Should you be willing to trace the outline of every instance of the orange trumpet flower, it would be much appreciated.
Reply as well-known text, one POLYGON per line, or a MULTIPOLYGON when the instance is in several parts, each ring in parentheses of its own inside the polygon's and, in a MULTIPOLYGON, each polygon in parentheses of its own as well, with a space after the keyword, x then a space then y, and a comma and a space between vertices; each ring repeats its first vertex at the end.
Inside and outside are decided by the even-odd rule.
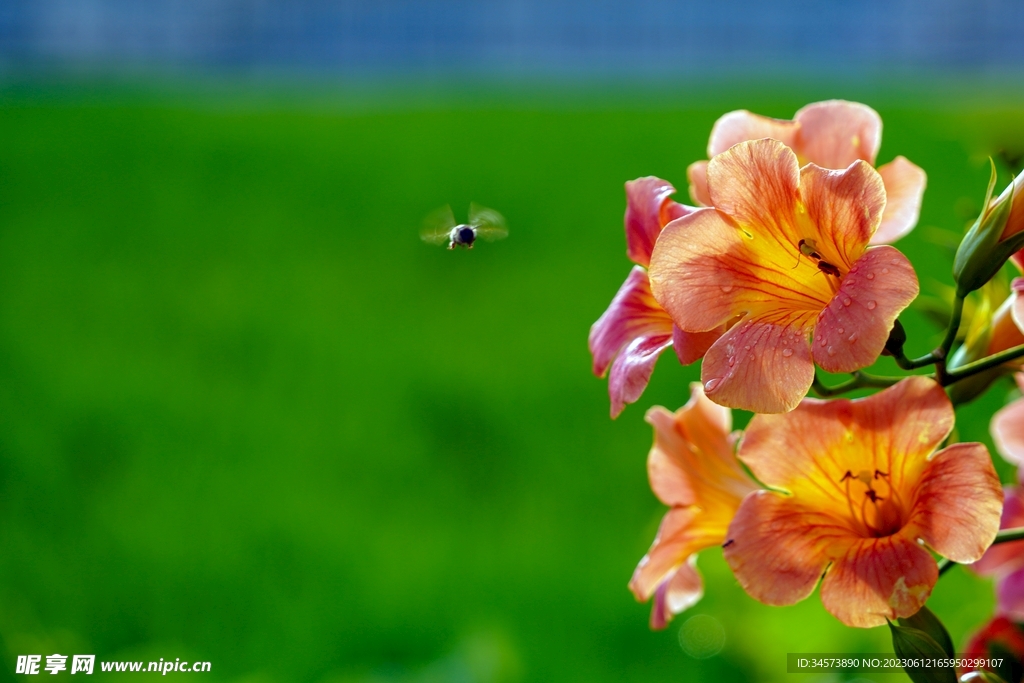
POLYGON ((673 616, 696 603, 703 594, 701 578, 695 567, 696 553, 705 548, 721 545, 725 538, 727 528, 744 496, 757 488, 743 470, 734 454, 734 437, 731 433, 731 412, 705 398, 700 384, 694 382, 691 386, 691 400, 675 414, 661 407, 652 407, 645 417, 654 428, 655 440, 648 459, 648 471, 651 487, 657 497, 671 508, 664 517, 652 546, 636 568, 629 586, 638 600, 645 601, 654 597, 651 616, 651 628, 664 628, 673 616))
POLYGON ((700 209, 667 224, 655 245, 649 272, 653 295, 681 330, 694 334, 717 329, 730 321, 739 320, 707 350, 701 372, 707 396, 722 405, 764 413, 784 412, 794 408, 813 383, 814 363, 831 372, 850 372, 871 365, 881 353, 897 315, 917 296, 920 287, 910 262, 892 246, 867 247, 880 222, 886 199, 882 178, 865 161, 856 161, 843 171, 832 171, 810 164, 799 169, 796 153, 779 141, 766 139, 740 143, 711 160, 707 170, 708 188, 715 207, 700 209))
POLYGON ((1003 493, 986 448, 979 443, 960 443, 934 452, 954 426, 954 409, 942 388, 929 378, 913 377, 870 397, 856 400, 806 400, 790 414, 754 416, 744 435, 737 454, 759 480, 774 490, 758 491, 744 499, 730 527, 724 555, 740 583, 752 597, 770 605, 790 605, 809 596, 821 578, 821 599, 827 610, 847 625, 858 627, 880 626, 888 619, 911 616, 923 606, 938 579, 937 565, 928 548, 959 563, 979 560, 994 539, 999 527, 1003 493))

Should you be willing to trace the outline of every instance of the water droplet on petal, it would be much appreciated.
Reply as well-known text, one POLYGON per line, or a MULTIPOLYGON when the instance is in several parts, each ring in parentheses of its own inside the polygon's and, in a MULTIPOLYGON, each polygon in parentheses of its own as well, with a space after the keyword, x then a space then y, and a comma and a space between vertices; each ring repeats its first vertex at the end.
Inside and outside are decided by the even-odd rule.
POLYGON ((882 274, 885 275, 889 273, 889 269, 887 268, 883 268, 882 270, 882 274))
POLYGON ((894 258, 891 260, 891 264, 894 265, 900 265, 901 262, 900 259, 894 258))
POLYGON ((837 333, 841 335, 845 333, 845 329, 843 327, 839 327, 837 330, 837 333))
POLYGON ((824 347, 827 343, 827 340, 824 338, 823 337, 820 341, 820 346, 824 347))
POLYGON ((876 302, 872 300, 873 301, 869 301, 866 303, 866 307, 870 310, 872 310, 876 308, 876 302))
POLYGON ((709 393, 713 391, 717 387, 721 380, 720 378, 714 378, 705 382, 704 386, 705 392, 709 393))
POLYGON ((850 306, 852 303, 852 299, 848 297, 844 297, 842 302, 844 306, 850 306))
POLYGON ((721 288, 722 292, 727 294, 731 292, 733 290, 733 286, 731 285, 722 285, 721 288))
POLYGON ((751 347, 750 345, 745 345, 743 350, 750 351, 751 347))
POLYGON ((728 358, 728 364, 731 368, 735 365, 736 360, 734 356, 732 356, 728 358))
POLYGON ((853 279, 848 277, 843 283, 846 288, 852 288, 856 283, 857 282, 853 279))
POLYGON ((875 277, 874 273, 868 273, 867 272, 866 277, 868 280, 873 280, 875 277))
POLYGON ((858 338, 858 334, 856 332, 852 334, 851 334, 848 339, 849 342, 852 343, 856 342, 858 338))
POLYGON ((827 352, 829 356, 833 356, 835 355, 835 351, 833 347, 829 346, 827 349, 827 352))
POLYGON ((793 353, 792 349, 786 348, 785 347, 782 351, 782 355, 787 358, 792 356, 794 354, 793 353))

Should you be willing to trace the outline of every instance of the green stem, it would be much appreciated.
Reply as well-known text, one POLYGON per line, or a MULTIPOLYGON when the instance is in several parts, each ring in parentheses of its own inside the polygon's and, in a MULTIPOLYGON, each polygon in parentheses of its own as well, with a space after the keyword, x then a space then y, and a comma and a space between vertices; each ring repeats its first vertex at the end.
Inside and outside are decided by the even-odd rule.
MULTIPOLYGON (((999 531, 991 544, 994 545, 1009 542, 1024 540, 1024 528, 1019 527, 1017 528, 1012 528, 999 531)), ((944 557, 939 563, 939 574, 940 576, 957 564, 957 563, 944 557)))
POLYGON ((908 359, 901 350, 898 354, 894 354, 894 359, 899 368, 906 370, 912 370, 932 365, 940 360, 934 351, 916 359, 908 359))
POLYGON ((812 387, 819 396, 826 398, 843 394, 861 388, 887 388, 897 383, 904 378, 871 375, 861 371, 853 372, 851 379, 831 387, 824 385, 816 374, 812 383, 812 387))
POLYGON ((915 359, 908 358, 903 352, 902 348, 892 355, 899 368, 906 370, 912 370, 936 364, 940 366, 938 373, 940 377, 944 375, 944 362, 948 357, 957 336, 961 323, 965 298, 957 294, 953 303, 953 308, 943 341, 939 346, 931 352, 915 359))
POLYGON ((998 353, 946 372, 944 379, 941 383, 945 386, 974 375, 999 366, 1007 362, 1024 357, 1024 345, 1019 345, 998 353))
POLYGON ((939 348, 928 355, 937 355, 939 360, 944 360, 948 357, 954 343, 961 324, 965 297, 957 294, 953 303, 953 309, 947 329, 945 337, 939 348))

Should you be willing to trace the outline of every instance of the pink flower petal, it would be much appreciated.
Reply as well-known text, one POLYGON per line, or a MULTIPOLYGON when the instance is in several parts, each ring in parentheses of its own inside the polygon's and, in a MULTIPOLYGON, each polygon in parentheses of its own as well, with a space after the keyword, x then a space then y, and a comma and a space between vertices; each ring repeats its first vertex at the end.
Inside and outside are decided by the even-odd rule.
POLYGON ((618 355, 612 365, 608 380, 611 403, 611 418, 616 418, 624 409, 626 404, 633 403, 639 399, 648 384, 659 356, 672 342, 671 334, 635 338, 618 355))
POLYGON ((686 332, 674 325, 673 330, 673 346, 681 364, 688 365, 704 357, 707 351, 725 331, 727 327, 723 325, 711 331, 694 333, 686 332))
POLYGON ((980 559, 994 539, 998 530, 1003 506, 1003 491, 987 450, 981 443, 958 443, 936 453, 925 465, 912 507, 913 515, 907 526, 909 533, 915 533, 938 553, 956 562, 969 563, 980 559))
POLYGON ((675 188, 668 182, 655 177, 644 177, 626 183, 627 207, 624 220, 627 244, 627 254, 631 260, 642 266, 647 266, 655 243, 664 225, 688 212, 687 208, 670 200, 670 196, 675 193, 675 188))
POLYGON ((1018 569, 1002 578, 997 585, 997 609, 999 613, 1006 615, 1018 622, 1024 621, 1024 569, 1018 569))
MULTIPOLYGON (((1010 572, 1024 567, 1024 541, 1016 541, 991 546, 980 560, 971 565, 971 569, 981 576, 1003 576, 1010 572)), ((1018 486, 1010 485, 1004 487, 1004 500, 1000 523, 1000 529, 1004 529, 1024 527, 1024 489, 1018 486)))
POLYGON ((770 118, 752 113, 745 110, 737 110, 726 114, 719 118, 713 126, 708 145, 708 156, 711 158, 742 142, 764 138, 772 138, 792 147, 797 135, 799 125, 793 121, 770 118))
POLYGON ((672 320, 653 297, 647 272, 641 267, 635 265, 605 312, 591 327, 588 342, 593 358, 593 373, 599 377, 604 375, 612 361, 626 345, 637 338, 672 335, 672 320))
POLYGON ((844 169, 859 158, 873 165, 881 142, 882 123, 878 114, 867 105, 839 100, 812 103, 798 111, 794 118, 801 126, 794 147, 803 158, 812 163, 831 169, 844 169))
POLYGON ((710 206, 711 200, 707 185, 707 161, 698 161, 691 164, 687 170, 691 199, 699 206, 710 206))
POLYGON ((761 413, 778 413, 792 410, 806 394, 813 380, 814 370, 805 333, 799 327, 747 321, 739 323, 728 331, 708 350, 701 368, 701 378, 709 398, 720 404, 761 413))
POLYGON ((887 537, 859 539, 849 547, 845 555, 835 560, 822 582, 821 599, 826 609, 846 625, 863 628, 884 625, 887 619, 911 616, 923 606, 938 578, 937 565, 930 553, 901 532, 887 537))
POLYGON ((1009 462, 1018 466, 1024 465, 1024 399, 1019 399, 999 410, 992 419, 991 432, 997 451, 1009 462))
POLYGON ((855 540, 848 527, 829 516, 794 504, 792 499, 772 491, 757 491, 744 498, 729 528, 723 554, 741 586, 757 600, 770 605, 790 605, 802 600, 812 593, 821 575, 829 563, 829 548, 855 540))
POLYGON ((919 291, 918 281, 910 263, 899 251, 889 246, 878 246, 870 249, 857 261, 842 282, 837 294, 822 312, 815 327, 813 344, 814 360, 826 371, 837 373, 854 371, 872 364, 882 351, 896 318, 916 297, 919 291))
POLYGON ((881 224, 871 240, 871 244, 886 244, 895 242, 910 232, 917 223, 923 196, 927 181, 926 172, 902 156, 898 156, 891 162, 882 166, 877 169, 884 183, 887 200, 881 224))
POLYGON ((703 585, 701 576, 696 567, 696 555, 693 555, 673 573, 669 573, 665 580, 658 586, 653 601, 650 622, 650 627, 655 630, 660 630, 665 628, 673 617, 697 603, 703 597, 703 585))
POLYGON ((611 364, 609 376, 609 390, 612 418, 617 417, 628 403, 635 402, 645 389, 660 353, 672 343, 673 323, 668 313, 661 308, 653 298, 647 273, 641 266, 635 266, 603 315, 592 325, 588 342, 593 358, 593 370, 596 376, 603 376, 611 364))

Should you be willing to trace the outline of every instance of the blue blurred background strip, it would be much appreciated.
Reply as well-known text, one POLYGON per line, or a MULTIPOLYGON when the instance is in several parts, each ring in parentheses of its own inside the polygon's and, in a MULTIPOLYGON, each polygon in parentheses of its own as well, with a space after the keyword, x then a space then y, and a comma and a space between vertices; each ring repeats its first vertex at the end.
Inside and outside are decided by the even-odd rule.
POLYGON ((0 63, 8 69, 81 65, 102 69, 138 66, 254 70, 278 69, 347 74, 463 72, 480 75, 612 75, 717 74, 738 69, 763 73, 841 75, 911 73, 1000 73, 1024 69, 1023 3, 1018 0, 862 0, 830 3, 807 0, 713 2, 536 0, 327 2, 320 0, 158 0, 150 3, 127 0, 6 0, 0 4, 0 63))

